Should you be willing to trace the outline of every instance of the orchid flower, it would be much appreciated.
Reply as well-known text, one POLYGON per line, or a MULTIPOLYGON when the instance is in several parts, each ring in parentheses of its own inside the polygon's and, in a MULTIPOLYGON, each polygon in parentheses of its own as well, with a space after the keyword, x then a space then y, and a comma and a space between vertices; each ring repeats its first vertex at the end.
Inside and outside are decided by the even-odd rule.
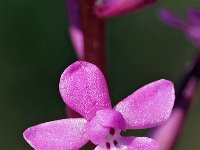
POLYGON ((155 2, 157 0, 96 0, 95 5, 95 12, 99 17, 104 18, 115 16, 122 15, 135 11, 148 6, 155 2))
POLYGON ((28 128, 23 134, 26 140, 34 149, 41 150, 75 150, 79 149, 90 140, 93 144, 97 145, 95 150, 104 150, 108 149, 115 150, 156 150, 158 146, 155 140, 145 137, 124 137, 120 135, 120 132, 129 129, 143 129, 158 126, 165 122, 170 116, 174 102, 175 96, 173 83, 164 79, 153 82, 144 86, 120 102, 113 108, 112 108, 107 85, 104 77, 99 68, 90 63, 82 61, 77 61, 68 67, 63 73, 61 77, 59 87, 61 95, 65 103, 72 109, 79 113, 84 118, 75 118, 58 120, 45 123, 28 128))
POLYGON ((186 13, 188 20, 183 20, 178 17, 170 11, 166 9, 162 9, 159 13, 160 19, 167 24, 171 26, 179 29, 185 32, 186 36, 198 47, 200 47, 200 10, 194 9, 188 9, 188 11, 186 13))

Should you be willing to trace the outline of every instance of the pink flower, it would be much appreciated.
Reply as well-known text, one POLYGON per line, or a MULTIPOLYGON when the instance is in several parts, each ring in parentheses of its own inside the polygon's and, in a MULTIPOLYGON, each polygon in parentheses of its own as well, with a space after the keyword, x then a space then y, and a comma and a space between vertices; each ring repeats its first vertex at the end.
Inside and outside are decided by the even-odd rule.
POLYGON ((166 9, 162 9, 159 13, 160 19, 167 24, 175 28, 177 28, 185 32, 186 36, 198 47, 200 47, 200 10, 194 9, 188 9, 188 11, 186 13, 188 20, 185 21, 181 19, 174 14, 170 11, 166 9))
POLYGON ((96 0, 95 5, 95 12, 99 17, 103 18, 115 16, 126 14, 143 8, 148 6, 157 1, 155 0, 96 0))
POLYGON ((118 150, 126 149, 131 150, 157 150, 157 142, 152 139, 145 137, 123 137, 119 134, 121 130, 134 129, 141 129, 159 126, 168 119, 171 113, 175 98, 174 89, 172 82, 162 79, 146 85, 135 92, 120 102, 113 109, 112 107, 106 82, 102 73, 96 66, 90 63, 82 61, 77 61, 68 67, 63 73, 61 77, 59 86, 61 95, 65 103, 71 108, 83 116, 83 118, 75 118, 59 120, 45 123, 29 128, 23 134, 28 143, 34 148, 38 150, 75 150, 79 149, 90 140, 92 142, 98 146, 94 150, 103 150, 107 149, 118 150))

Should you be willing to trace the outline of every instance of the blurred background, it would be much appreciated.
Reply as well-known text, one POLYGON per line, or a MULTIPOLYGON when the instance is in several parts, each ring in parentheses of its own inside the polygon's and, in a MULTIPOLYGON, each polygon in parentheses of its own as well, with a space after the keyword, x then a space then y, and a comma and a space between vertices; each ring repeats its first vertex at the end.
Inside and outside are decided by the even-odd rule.
MULTIPOLYGON (((23 131, 29 127, 44 122, 65 118, 65 105, 59 94, 58 87, 59 79, 61 74, 67 66, 77 60, 68 35, 67 26, 67 20, 64 1, 46 0, 0 0, 0 121, 0 150, 27 150, 32 149, 25 141, 22 136, 23 131)), ((114 104, 124 98, 143 85, 152 81, 163 78, 171 80, 177 85, 187 61, 193 56, 196 50, 192 44, 185 38, 182 32, 171 28, 163 24, 157 19, 156 14, 159 8, 164 6, 170 8, 180 15, 184 15, 184 11, 189 7, 195 6, 200 8, 199 0, 160 0, 157 4, 145 10, 125 16, 110 19, 107 24, 108 48, 109 78, 110 95, 114 104)), ((199 93, 195 98, 196 99, 192 106, 186 123, 176 150, 187 150, 191 149, 196 150, 200 149, 199 135, 200 135, 200 100, 200 88, 199 93)), ((141 134, 134 131, 130 134, 141 134)))

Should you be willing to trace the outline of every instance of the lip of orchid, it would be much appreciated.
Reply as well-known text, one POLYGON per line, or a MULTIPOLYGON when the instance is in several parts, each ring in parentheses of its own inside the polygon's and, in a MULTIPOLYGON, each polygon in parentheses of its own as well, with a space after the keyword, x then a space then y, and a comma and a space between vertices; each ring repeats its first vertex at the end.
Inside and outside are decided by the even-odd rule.
POLYGON ((123 137, 119 134, 121 130, 132 129, 143 129, 158 126, 165 122, 170 116, 174 102, 175 97, 173 83, 164 79, 152 82, 139 89, 112 108, 108 90, 103 74, 96 66, 90 63, 82 61, 77 61, 68 67, 63 73, 60 80, 60 93, 65 103, 71 108, 83 116, 83 118, 64 119, 45 123, 29 128, 24 133, 24 137, 33 148, 41 150, 45 148, 51 150, 60 150, 71 149, 69 150, 79 149, 90 140, 98 146, 94 150, 103 150, 105 147, 118 150, 124 148, 132 150, 136 149, 147 150, 156 150, 158 146, 155 140, 145 137, 123 137))

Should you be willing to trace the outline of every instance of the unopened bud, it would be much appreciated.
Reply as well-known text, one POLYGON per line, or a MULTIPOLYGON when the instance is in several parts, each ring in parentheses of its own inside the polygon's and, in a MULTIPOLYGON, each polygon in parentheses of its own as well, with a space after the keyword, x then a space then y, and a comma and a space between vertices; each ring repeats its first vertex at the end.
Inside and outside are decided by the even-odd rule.
POLYGON ((112 17, 113 16, 117 16, 125 14, 136 11, 140 9, 150 5, 156 1, 157 0, 96 0, 95 5, 95 11, 96 15, 102 18, 112 17))

